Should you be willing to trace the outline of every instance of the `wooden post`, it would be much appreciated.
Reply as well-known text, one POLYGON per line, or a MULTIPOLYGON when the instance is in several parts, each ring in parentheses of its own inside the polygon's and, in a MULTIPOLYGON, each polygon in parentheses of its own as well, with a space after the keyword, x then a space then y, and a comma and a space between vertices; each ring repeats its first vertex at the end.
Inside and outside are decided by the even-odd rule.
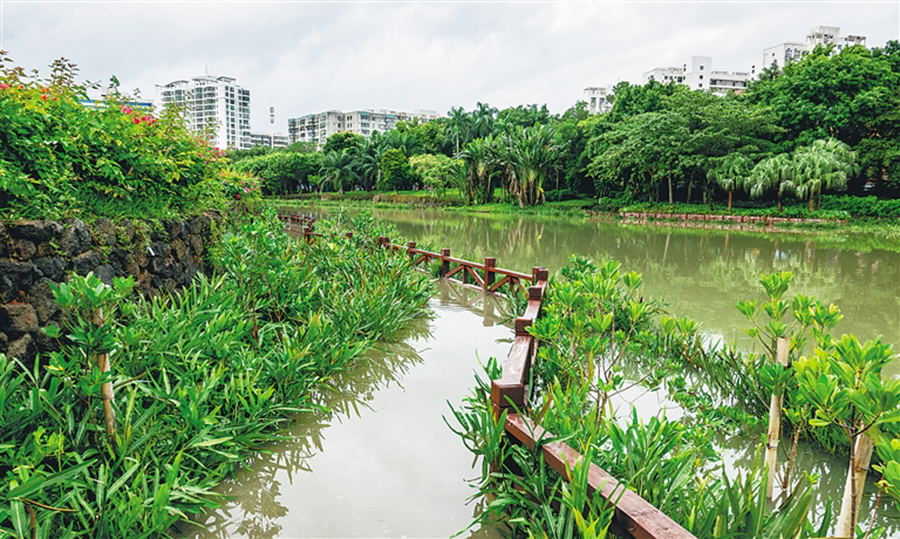
POLYGON ((449 272, 449 265, 450 263, 448 259, 450 256, 450 248, 442 248, 440 254, 441 252, 441 265, 440 276, 443 277, 449 272))
POLYGON ((307 243, 310 243, 312 238, 312 229, 309 225, 304 229, 304 233, 305 237, 307 243))
MULTIPOLYGON (((103 404, 105 419, 105 426, 107 435, 111 444, 115 445, 116 429, 116 424, 115 413, 112 404, 114 397, 112 382, 108 381, 101 384, 101 396, 103 404)), ((110 370, 110 365, 108 352, 105 351, 98 353, 97 359, 99 372, 103 375, 107 374, 110 370)), ((102 308, 98 308, 94 313, 93 322, 99 329, 105 322, 102 308)))
MULTIPOLYGON (((772 501, 776 473, 778 465, 777 450, 782 433, 781 424, 781 411, 783 399, 783 390, 772 393, 770 403, 768 437, 767 435, 766 465, 768 472, 768 479, 766 495, 768 501, 772 501)), ((788 367, 789 340, 784 337, 779 337, 776 343, 775 361, 784 367, 788 367)))
POLYGON ((854 455, 854 460, 850 464, 841 505, 841 509, 835 531, 835 537, 856 537, 855 528, 862 496, 873 450, 873 441, 867 434, 861 434, 856 439, 854 455))
POLYGON ((496 259, 493 257, 487 257, 484 261, 484 283, 483 290, 485 294, 489 294, 490 288, 493 284, 495 279, 495 275, 492 270, 496 267, 496 259))
POLYGON ((543 267, 539 267, 534 275, 536 280, 534 284, 541 281, 549 281, 549 271, 543 267))
POLYGON ((345 235, 347 239, 352 239, 353 237, 353 232, 347 232, 345 235))

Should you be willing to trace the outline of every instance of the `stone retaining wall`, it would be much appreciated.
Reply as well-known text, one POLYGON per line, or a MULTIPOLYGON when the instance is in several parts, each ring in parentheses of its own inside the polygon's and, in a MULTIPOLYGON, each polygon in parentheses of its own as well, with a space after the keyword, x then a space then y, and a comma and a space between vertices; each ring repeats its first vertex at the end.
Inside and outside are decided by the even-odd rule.
POLYGON ((50 284, 65 281, 71 272, 83 275, 92 272, 109 285, 114 277, 134 276, 137 291, 151 296, 161 291, 175 291, 189 283, 197 273, 206 271, 205 256, 213 231, 213 218, 203 215, 186 221, 174 220, 157 223, 125 220, 117 224, 107 219, 100 219, 90 226, 77 219, 61 221, 21 221, 0 223, 0 352, 30 363, 38 352, 54 351, 57 347, 56 342, 48 338, 41 329, 52 323, 59 323, 61 311, 54 301, 50 284))

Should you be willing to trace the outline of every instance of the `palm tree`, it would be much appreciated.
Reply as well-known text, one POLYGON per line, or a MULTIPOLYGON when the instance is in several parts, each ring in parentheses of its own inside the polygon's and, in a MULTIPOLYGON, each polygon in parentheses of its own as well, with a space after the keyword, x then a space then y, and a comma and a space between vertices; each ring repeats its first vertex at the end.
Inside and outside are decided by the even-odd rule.
POLYGON ((793 177, 790 184, 797 196, 801 198, 809 196, 809 209, 810 213, 814 212, 816 195, 819 199, 819 207, 821 207, 821 192, 823 188, 834 189, 841 189, 846 187, 849 175, 855 172, 856 153, 850 150, 849 145, 831 138, 817 140, 808 146, 798 148, 793 154, 793 177))
POLYGON ((558 170, 564 146, 555 143, 552 129, 542 126, 523 128, 517 126, 508 132, 501 149, 501 163, 509 172, 509 188, 512 194, 517 197, 520 207, 541 203, 544 199, 543 183, 554 170, 558 170))
POLYGON ((767 189, 776 188, 777 194, 777 207, 779 214, 782 210, 782 197, 784 190, 794 186, 791 182, 793 173, 793 165, 789 154, 779 154, 760 161, 753 169, 748 180, 750 196, 756 198, 762 195, 767 189))
POLYGON ((447 133, 455 144, 456 154, 460 154, 460 145, 468 142, 471 131, 471 126, 472 120, 469 114, 461 107, 451 108, 448 114, 447 123, 449 128, 447 133))
POLYGON ((484 138, 494 133, 494 122, 499 110, 485 103, 477 102, 475 111, 471 112, 473 137, 478 138, 484 138))
POLYGON ((324 154, 322 160, 320 167, 320 193, 322 188, 327 182, 331 181, 335 189, 342 195, 345 182, 349 186, 352 181, 358 178, 355 168, 356 160, 346 148, 340 151, 331 151, 324 154))
POLYGON ((731 153, 721 159, 719 165, 707 173, 708 178, 716 182, 719 186, 728 191, 728 211, 730 212, 732 208, 733 193, 734 189, 742 186, 749 174, 752 165, 752 161, 741 153, 731 153))
POLYGON ((491 201, 493 188, 492 179, 496 171, 494 170, 495 162, 492 150, 495 140, 491 137, 476 139, 468 143, 454 158, 462 160, 465 165, 467 180, 467 189, 466 196, 469 203, 476 201, 487 203, 491 201))

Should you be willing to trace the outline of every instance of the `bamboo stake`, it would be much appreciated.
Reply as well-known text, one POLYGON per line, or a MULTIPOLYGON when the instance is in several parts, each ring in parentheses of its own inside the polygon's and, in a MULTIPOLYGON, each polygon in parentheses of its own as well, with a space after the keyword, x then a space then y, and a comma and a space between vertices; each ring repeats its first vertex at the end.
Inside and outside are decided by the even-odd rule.
POLYGON ((855 537, 855 529, 857 521, 857 517, 874 446, 872 438, 865 434, 860 434, 856 439, 855 444, 854 457, 849 468, 837 526, 834 534, 839 537, 855 537))
MULTIPOLYGON (((777 456, 777 450, 782 431, 781 426, 781 413, 783 398, 783 391, 772 393, 770 404, 766 457, 765 461, 768 472, 768 478, 766 494, 767 500, 771 501, 773 497, 773 491, 778 463, 777 456)), ((789 340, 783 336, 777 339, 776 347, 775 360, 785 368, 788 364, 789 340)))
MULTIPOLYGON (((114 443, 116 434, 116 427, 115 414, 112 403, 114 397, 113 388, 111 381, 106 381, 101 386, 101 394, 104 410, 106 431, 111 443, 114 443)), ((103 376, 110 371, 110 363, 108 353, 104 351, 98 354, 98 368, 103 376)), ((103 308, 99 308, 95 311, 93 323, 100 328, 104 323, 103 308)))

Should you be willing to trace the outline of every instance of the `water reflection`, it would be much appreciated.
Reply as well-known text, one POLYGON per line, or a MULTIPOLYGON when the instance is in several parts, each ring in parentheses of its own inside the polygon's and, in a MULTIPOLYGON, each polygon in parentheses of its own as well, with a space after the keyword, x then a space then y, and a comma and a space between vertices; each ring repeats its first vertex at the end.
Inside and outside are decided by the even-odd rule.
MULTIPOLYGON (((381 345, 355 367, 329 381, 329 388, 315 393, 316 402, 329 411, 301 414, 290 430, 291 441, 272 446, 217 490, 230 499, 221 508, 198 519, 200 524, 184 531, 183 536, 210 538, 243 537, 448 537, 464 530, 480 511, 480 504, 466 502, 474 492, 465 478, 473 479, 480 473, 472 468, 472 458, 442 419, 450 413, 446 402, 459 403, 473 385, 473 371, 479 370, 478 357, 506 357, 509 328, 493 324, 489 311, 500 307, 474 298, 473 291, 445 290, 444 295, 466 298, 467 306, 435 299, 429 303, 435 314, 431 320, 420 320, 396 342, 381 345)), ((466 531, 464 537, 498 537, 493 528, 466 531)))
MULTIPOLYGON (((527 271, 538 264, 557 271, 575 254, 601 261, 611 259, 621 261, 625 270, 642 272, 647 296, 664 298, 672 314, 699 320, 706 336, 749 345, 743 330, 747 323, 734 306, 739 300, 760 298, 759 274, 790 270, 794 274, 791 290, 837 304, 846 316, 835 329, 839 333, 855 333, 862 341, 879 337, 900 346, 900 244, 889 250, 863 235, 796 234, 770 231, 742 232, 647 225, 632 225, 583 219, 459 214, 418 210, 377 210, 372 213, 395 224, 403 236, 415 239, 419 245, 450 248, 453 254, 479 260, 486 256, 495 256, 499 267, 527 271)), ((900 375, 900 362, 895 362, 887 369, 887 375, 900 375)))

